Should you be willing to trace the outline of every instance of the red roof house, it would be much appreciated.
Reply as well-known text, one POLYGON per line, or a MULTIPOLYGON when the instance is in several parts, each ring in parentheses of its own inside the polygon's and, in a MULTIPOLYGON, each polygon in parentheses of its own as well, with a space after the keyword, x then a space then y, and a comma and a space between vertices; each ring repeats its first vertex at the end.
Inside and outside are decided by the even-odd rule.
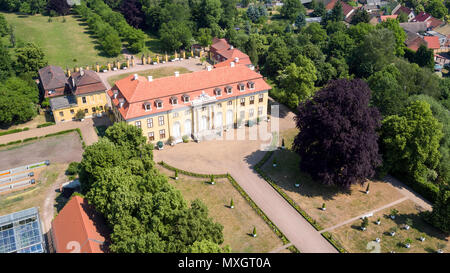
POLYGON ((94 210, 93 206, 89 205, 86 199, 79 196, 73 196, 55 218, 52 222, 51 234, 54 248, 57 253, 103 253, 107 252, 107 239, 109 232, 106 226, 103 218, 99 213, 94 210))
POLYGON ((355 9, 353 7, 346 3, 342 1, 338 0, 332 0, 325 6, 326 10, 332 10, 338 1, 341 3, 344 16, 344 19, 346 19, 353 13, 355 9))
POLYGON ((106 93, 110 96, 113 105, 117 110, 123 119, 126 120, 179 108, 182 108, 194 101, 198 97, 206 95, 211 96, 217 96, 221 99, 225 99, 271 89, 270 85, 265 82, 262 75, 245 65, 236 65, 232 66, 231 63, 227 66, 223 66, 208 70, 204 70, 162 78, 153 79, 149 79, 145 77, 131 75, 116 82, 113 88, 106 93), (239 85, 245 86, 244 91, 239 91, 239 85))
POLYGON ((436 49, 440 49, 440 44, 439 37, 437 36, 426 36, 422 39, 424 39, 426 43, 428 48, 431 49, 435 50, 436 49))

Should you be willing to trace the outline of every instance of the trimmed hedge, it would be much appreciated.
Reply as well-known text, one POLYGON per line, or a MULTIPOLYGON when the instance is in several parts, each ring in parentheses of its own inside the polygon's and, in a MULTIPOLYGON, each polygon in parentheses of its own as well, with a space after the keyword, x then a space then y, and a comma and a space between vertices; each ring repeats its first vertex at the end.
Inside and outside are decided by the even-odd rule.
POLYGON ((22 142, 22 140, 16 140, 18 141, 13 141, 6 143, 6 145, 10 145, 17 144, 22 142))
POLYGON ((320 234, 326 239, 341 253, 347 253, 346 249, 336 240, 332 237, 331 233, 327 232, 324 232, 320 234))
MULTIPOLYGON (((162 161, 158 163, 167 169, 174 171, 178 171, 178 172, 188 176, 204 178, 209 178, 213 175, 216 178, 227 178, 228 180, 235 188, 244 198, 255 211, 275 233, 282 241, 284 245, 290 242, 285 236, 271 220, 267 216, 256 204, 240 186, 230 174, 200 174, 190 172, 173 167, 162 161)), ((292 245, 288 249, 292 252, 296 253, 300 253, 296 247, 292 245)))
POLYGON ((22 141, 23 143, 27 143, 26 142, 38 139, 38 137, 30 137, 32 138, 27 138, 22 141))
MULTIPOLYGON (((261 168, 273 155, 274 151, 268 151, 264 156, 254 167, 255 171, 267 182, 298 212, 317 230, 319 231, 323 229, 317 222, 302 209, 301 209, 299 205, 282 190, 272 179, 261 170, 261 168)), ((343 253, 347 252, 340 244, 331 237, 331 234, 325 232, 320 234, 335 247, 339 252, 343 253)))
POLYGON ((47 123, 40 124, 36 127, 38 128, 41 128, 51 126, 57 124, 54 122, 45 122, 47 123))
POLYGON ((28 131, 29 129, 30 128, 26 127, 22 129, 14 129, 3 132, 0 132, 0 136, 7 135, 20 132, 24 131, 28 131))

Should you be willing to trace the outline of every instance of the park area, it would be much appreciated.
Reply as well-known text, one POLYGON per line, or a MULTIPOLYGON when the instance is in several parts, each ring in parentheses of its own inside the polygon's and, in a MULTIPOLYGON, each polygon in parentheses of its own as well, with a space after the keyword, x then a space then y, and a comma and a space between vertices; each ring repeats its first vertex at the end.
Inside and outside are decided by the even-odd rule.
POLYGON ((39 207, 41 217, 44 224, 44 229, 48 230, 51 221, 59 205, 55 201, 57 194, 56 189, 59 189, 60 184, 68 181, 68 177, 64 174, 70 162, 81 160, 83 151, 79 136, 75 131, 67 134, 50 137, 29 142, 25 144, 4 147, 0 148, 0 169, 5 170, 45 160, 49 160, 51 165, 35 170, 36 185, 28 188, 0 196, 0 216, 32 207, 39 207))
POLYGON ((34 42, 42 48, 47 58, 49 64, 59 66, 63 68, 72 68, 76 66, 90 66, 95 65, 97 61, 100 65, 112 61, 103 55, 95 38, 88 29, 87 25, 74 15, 70 15, 63 17, 53 17, 51 22, 48 21, 49 17, 40 15, 26 15, 14 13, 8 13, 2 12, 9 24, 13 26, 15 35, 17 41, 30 42, 34 42))
MULTIPOLYGON (((179 180, 174 179, 174 173, 158 165, 159 170, 170 178, 168 182, 181 192, 185 199, 189 202, 199 198, 208 208, 210 217, 224 226, 224 241, 223 245, 229 245, 233 253, 259 253, 270 252, 283 246, 283 243, 264 221, 252 208, 249 204, 240 194, 226 178, 215 179, 215 185, 211 185, 206 178, 196 178, 179 174, 179 180), (251 237, 254 226, 257 232, 257 237, 251 237), (229 208, 232 198, 235 205, 233 209, 229 208)), ((290 253, 289 249, 284 249, 278 252, 290 253)))
POLYGON ((449 238, 425 222, 420 214, 424 209, 408 199, 391 183, 376 180, 368 181, 363 185, 354 185, 347 191, 341 190, 334 186, 323 185, 314 180, 307 174, 299 171, 300 157, 291 150, 294 137, 298 134, 298 129, 290 129, 280 133, 280 139, 284 139, 286 148, 275 151, 271 158, 262 166, 261 170, 272 179, 279 188, 316 222, 320 226, 320 230, 327 230, 348 252, 369 252, 374 249, 366 248, 368 242, 374 241, 378 236, 381 240, 381 252, 436 252, 439 246, 445 250, 444 244, 448 249, 448 242, 449 238), (394 226, 401 226, 407 217, 412 219, 411 229, 407 231, 399 230, 399 236, 386 236, 387 230, 394 226), (373 213, 369 218, 370 228, 363 232, 360 228, 361 224, 360 216, 373 213), (391 209, 397 209, 399 214, 395 221, 385 217, 391 209), (414 242, 411 248, 404 248, 402 242, 410 237, 414 242), (382 220, 380 226, 372 224, 379 216, 382 220), (421 233, 425 234, 426 240, 422 243, 418 239, 421 233), (370 184, 369 194, 366 194, 367 184, 370 184), (327 210, 321 210, 324 203, 327 210), (272 164, 277 163, 275 168, 272 164))

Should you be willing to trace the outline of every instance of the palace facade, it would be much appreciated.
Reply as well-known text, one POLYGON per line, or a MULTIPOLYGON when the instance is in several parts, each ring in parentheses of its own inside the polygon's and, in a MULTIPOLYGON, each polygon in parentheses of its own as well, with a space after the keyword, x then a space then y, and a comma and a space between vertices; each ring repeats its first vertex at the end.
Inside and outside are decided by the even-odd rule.
POLYGON ((192 138, 196 140, 202 140, 212 135, 220 135, 223 131, 235 126, 250 125, 267 118, 268 91, 272 88, 265 82, 262 75, 256 72, 253 65, 238 65, 234 62, 230 62, 228 66, 214 68, 210 67, 206 70, 183 74, 176 72, 173 76, 155 79, 134 74, 118 81, 107 93, 111 100, 112 108, 116 121, 123 121, 141 128, 148 141, 154 143, 161 142, 181 142, 183 138, 192 138))

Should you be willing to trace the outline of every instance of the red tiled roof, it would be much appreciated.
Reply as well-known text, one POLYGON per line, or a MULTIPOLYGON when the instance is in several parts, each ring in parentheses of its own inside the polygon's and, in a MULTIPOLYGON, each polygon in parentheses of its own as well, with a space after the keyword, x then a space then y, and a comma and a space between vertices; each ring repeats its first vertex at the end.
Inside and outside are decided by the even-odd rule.
POLYGON ((106 240, 107 229, 103 219, 86 200, 78 196, 74 196, 64 207, 52 222, 52 232, 56 251, 59 253, 69 253, 74 250, 70 242, 78 242, 80 245, 80 253, 102 253, 106 252, 105 247, 103 244, 106 240))
POLYGON ((425 36, 423 39, 425 40, 429 49, 439 49, 440 47, 439 37, 437 36, 425 36))
MULTIPOLYGON (((340 1, 341 3, 344 16, 347 17, 353 9, 353 7, 346 3, 342 1, 340 1)), ((339 0, 332 0, 325 6, 326 10, 329 10, 333 9, 335 5, 339 0)))
MULTIPOLYGON (((216 68, 221 67, 225 67, 230 66, 230 63, 235 61, 234 57, 233 59, 229 59, 225 61, 218 63, 213 66, 216 68)), ((235 65, 251 65, 252 63, 249 57, 248 56, 245 58, 240 58, 238 63, 235 63, 235 65)))
POLYGON ((432 17, 428 20, 427 19, 427 23, 429 23, 429 27, 434 28, 442 25, 443 23, 444 25, 444 22, 436 18, 432 17))
POLYGON ((430 19, 431 17, 431 15, 425 12, 420 12, 413 20, 413 21, 418 22, 424 22, 430 19))
POLYGON ((425 45, 426 47, 426 43, 422 38, 418 37, 417 38, 410 42, 410 43, 406 46, 410 49, 414 51, 417 51, 421 45, 425 45))
POLYGON ((215 37, 212 42, 211 46, 211 50, 213 51, 217 51, 225 49, 227 49, 231 46, 230 45, 224 38, 220 39, 219 39, 215 37))
POLYGON ((404 6, 402 6, 394 13, 397 15, 401 14, 399 13, 401 12, 406 13, 404 14, 409 15, 412 11, 413 10, 409 8, 404 6))
POLYGON ((396 14, 394 15, 384 15, 380 16, 381 23, 382 22, 387 21, 387 19, 397 19, 398 15, 396 14))
POLYGON ((217 54, 219 54, 227 59, 233 59, 237 57, 241 59, 247 58, 250 57, 238 49, 236 48, 232 48, 234 49, 226 48, 228 49, 224 49, 217 51, 217 54))
POLYGON ((120 98, 125 98, 124 106, 118 109, 122 116, 125 120, 184 107, 192 103, 184 103, 181 99, 181 95, 186 94, 190 96, 190 101, 194 100, 204 92, 206 94, 210 96, 215 96, 214 92, 214 88, 221 88, 222 94, 219 98, 221 99, 233 97, 271 89, 260 74, 244 65, 238 65, 234 67, 227 66, 215 68, 210 71, 205 70, 174 76, 156 79, 150 82, 144 77, 139 76, 137 80, 131 75, 116 82, 114 87, 107 92, 111 99, 112 103, 117 106, 120 98), (247 84, 248 81, 252 81, 256 84, 254 90, 249 90, 247 86, 244 92, 237 91, 237 84, 242 83, 247 84), (157 110, 154 100, 159 99, 163 102, 163 107, 157 110), (174 105, 170 103, 170 98, 175 95, 178 99, 178 104, 174 105), (146 102, 151 103, 152 109, 146 112, 143 105, 146 102), (232 94, 227 94, 224 90, 227 85, 232 86, 232 94), (119 95, 115 100, 113 97, 113 90, 119 90, 119 95))

